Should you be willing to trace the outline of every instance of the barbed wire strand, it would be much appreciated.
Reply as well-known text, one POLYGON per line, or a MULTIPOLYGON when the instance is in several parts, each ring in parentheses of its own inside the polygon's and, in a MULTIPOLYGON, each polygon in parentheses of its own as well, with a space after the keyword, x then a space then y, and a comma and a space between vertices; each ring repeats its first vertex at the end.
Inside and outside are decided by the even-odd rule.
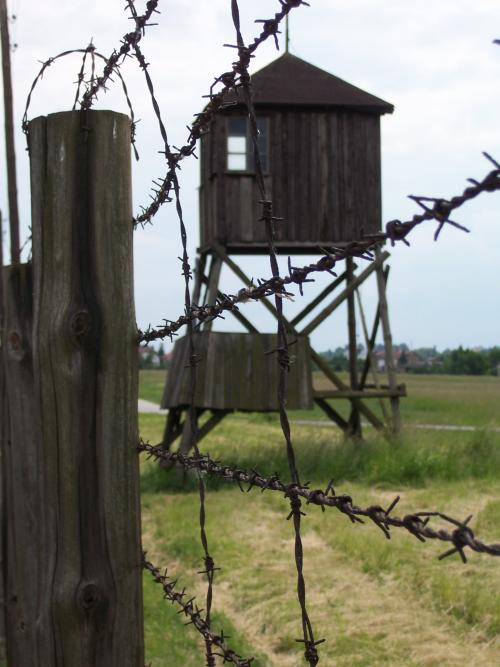
POLYGON ((291 491, 304 499, 308 505, 318 505, 323 511, 330 506, 344 514, 354 523, 364 523, 363 518, 370 520, 381 530, 387 539, 391 538, 390 528, 402 528, 424 543, 425 538, 451 543, 454 548, 440 555, 440 560, 458 552, 464 564, 466 562, 465 549, 469 548, 473 551, 493 556, 500 556, 500 543, 487 544, 476 538, 472 530, 468 525, 471 517, 462 522, 438 511, 421 511, 410 513, 401 518, 391 515, 401 497, 396 496, 387 510, 376 504, 363 508, 355 504, 352 497, 347 494, 337 495, 332 479, 325 489, 311 489, 308 484, 298 485, 283 483, 277 473, 267 477, 254 470, 248 471, 239 467, 227 465, 206 455, 186 456, 179 452, 173 452, 162 449, 162 445, 152 445, 141 440, 138 445, 138 450, 154 460, 177 464, 187 469, 199 469, 208 475, 230 482, 236 483, 242 492, 248 492, 254 487, 259 488, 263 491, 273 491, 281 493, 289 499, 291 491), (435 530, 428 524, 431 518, 439 518, 453 525, 454 529, 451 533, 443 529, 435 530), (246 491, 242 485, 248 485, 246 491))
MULTIPOLYGON (((102 75, 94 78, 91 84, 86 91, 82 99, 81 106, 82 110, 90 109, 98 94, 101 89, 106 87, 113 74, 117 73, 124 59, 129 55, 132 48, 140 42, 145 33, 145 28, 157 24, 149 22, 154 13, 161 13, 157 10, 158 0, 147 0, 145 13, 139 16, 135 10, 131 17, 135 23, 135 30, 124 35, 121 42, 121 46, 118 50, 114 50, 107 59, 102 75)), ((134 0, 127 0, 127 5, 126 9, 134 5, 134 0)))
MULTIPOLYGON (((28 94, 22 120, 22 129, 28 140, 28 148, 29 146, 29 126, 28 113, 34 92, 37 86, 42 79, 45 72, 53 63, 68 56, 76 54, 83 53, 84 65, 86 57, 90 52, 92 65, 90 83, 92 82, 95 70, 95 57, 106 62, 106 57, 98 51, 92 42, 85 48, 75 49, 64 51, 53 57, 49 57, 47 60, 42 62, 42 66, 37 75, 33 81, 28 94)), ((137 161, 139 157, 135 144, 136 122, 133 107, 125 80, 120 71, 116 69, 116 74, 121 84, 122 89, 130 115, 131 125, 131 143, 137 161)), ((82 74, 82 83, 84 74, 81 69, 78 76, 76 97, 73 109, 74 111, 78 101, 81 87, 80 74, 82 74)))
POLYGON ((482 153, 496 167, 480 181, 470 178, 472 185, 466 188, 461 195, 454 196, 450 199, 417 197, 412 195, 411 198, 424 208, 424 213, 415 214, 409 221, 392 220, 385 225, 385 231, 368 236, 365 240, 353 242, 341 247, 330 247, 318 261, 301 267, 293 267, 289 258, 288 266, 289 272, 284 276, 258 279, 247 287, 241 289, 235 294, 224 294, 213 303, 192 307, 190 312, 182 315, 175 320, 165 319, 163 325, 138 332, 138 342, 143 343, 166 338, 171 338, 190 321, 202 323, 220 317, 224 311, 238 310, 238 306, 247 302, 260 300, 276 294, 282 299, 294 297, 293 293, 286 290, 289 285, 297 285, 301 294, 304 284, 314 280, 310 277, 316 273, 327 272, 335 276, 334 269, 338 262, 349 257, 364 259, 369 261, 373 259, 372 251, 380 244, 388 240, 394 246, 398 241, 410 245, 407 238, 416 227, 427 221, 438 221, 436 233, 440 233, 444 224, 449 224, 463 231, 470 231, 456 222, 449 220, 450 213, 482 193, 500 191, 500 165, 487 153, 482 153))
MULTIPOLYGON (((163 152, 168 163, 172 168, 172 184, 174 192, 176 210, 179 223, 182 251, 182 274, 184 278, 184 294, 185 312, 189 313, 191 309, 190 282, 192 278, 192 273, 187 248, 187 235, 180 195, 180 188, 176 170, 177 166, 169 144, 167 133, 155 95, 153 83, 148 71, 148 65, 137 41, 132 44, 134 54, 145 77, 155 115, 157 119, 163 143, 163 152)), ((206 576, 207 582, 205 621, 207 628, 210 629, 213 597, 213 586, 216 568, 215 563, 210 553, 206 527, 205 482, 200 471, 198 471, 199 513, 200 538, 204 554, 204 570, 199 573, 206 576)), ((187 416, 190 441, 190 447, 194 448, 196 454, 199 455, 198 438, 197 410, 195 404, 197 379, 196 370, 198 359, 195 348, 194 339, 194 326, 192 320, 187 326, 189 368, 190 380, 190 397, 187 416)), ((205 642, 206 663, 207 667, 215 667, 216 663, 210 638, 206 635, 205 642)), ((132 0, 127 0, 132 16, 138 25, 136 31, 140 29, 139 19, 132 0)))
POLYGON ((184 588, 181 592, 175 590, 178 581, 169 579, 167 569, 163 573, 146 558, 147 554, 143 551, 143 558, 142 563, 145 570, 150 572, 155 582, 162 586, 165 598, 181 607, 180 612, 190 619, 186 625, 193 625, 203 637, 206 643, 212 647, 216 647, 217 651, 213 654, 222 657, 224 663, 231 663, 237 667, 249 667, 253 661, 253 658, 247 659, 243 658, 234 651, 226 646, 226 638, 223 632, 219 635, 215 634, 210 630, 210 626, 202 615, 203 611, 194 604, 195 598, 191 598, 185 601, 186 593, 184 588))
MULTIPOLYGON (((290 504, 290 512, 287 518, 292 518, 295 536, 295 546, 294 551, 297 574, 297 595, 301 611, 302 629, 302 639, 296 640, 304 643, 304 653, 306 661, 313 667, 320 661, 316 647, 324 640, 316 642, 306 603, 306 586, 303 570, 304 551, 301 535, 301 520, 304 515, 301 509, 301 500, 294 488, 300 485, 299 473, 297 469, 290 425, 286 408, 288 376, 290 368, 289 346, 283 313, 283 299, 275 293, 275 304, 277 315, 277 361, 279 369, 278 380, 278 406, 281 427, 286 444, 287 458, 292 483, 289 487, 287 494, 290 504)), ((262 214, 259 222, 264 223, 269 252, 269 258, 273 279, 280 281, 280 275, 275 244, 275 223, 278 219, 273 215, 273 202, 266 188, 259 145, 259 129, 252 98, 250 75, 248 71, 251 55, 244 42, 241 31, 238 0, 231 0, 232 16, 236 34, 238 53, 238 68, 239 80, 250 125, 250 134, 252 141, 256 181, 261 198, 262 214)))

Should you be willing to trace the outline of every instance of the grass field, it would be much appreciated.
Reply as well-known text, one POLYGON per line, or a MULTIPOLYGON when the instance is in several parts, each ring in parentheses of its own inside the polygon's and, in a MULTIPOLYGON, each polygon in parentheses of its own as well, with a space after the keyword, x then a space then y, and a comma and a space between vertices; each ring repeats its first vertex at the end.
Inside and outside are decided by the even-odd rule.
MULTIPOLYGON (((437 558, 447 547, 433 542, 422 544, 407 534, 395 532, 390 542, 373 525, 354 526, 340 513, 308 506, 304 523, 305 571, 310 615, 318 637, 328 639, 320 648, 321 664, 343 667, 410 666, 500 665, 500 560, 472 553, 465 567, 457 557, 438 562, 437 558)), ((396 444, 389 445, 368 431, 364 444, 345 444, 334 429, 294 424, 293 433, 302 479, 319 489, 333 477, 339 492, 349 492, 357 504, 388 504, 396 493, 402 496, 398 513, 435 508, 461 518, 474 512, 473 527, 485 541, 500 541, 500 435, 486 428, 499 425, 500 387, 499 378, 453 378, 416 376, 407 379, 411 395, 405 402, 405 420, 411 423, 469 424, 484 427, 476 432, 442 432, 407 430, 396 444), (442 406, 431 412, 428 405, 442 406)), ((226 484, 208 479, 207 524, 212 553, 219 568, 214 595, 214 629, 232 635, 229 644, 244 655, 254 655, 256 667, 304 665, 296 640, 300 635, 300 618, 296 599, 292 525, 286 521, 287 502, 276 493, 252 491, 246 495, 226 484)), ((192 480, 183 485, 175 470, 167 474, 150 461, 142 461, 143 541, 151 560, 164 567, 204 605, 204 581, 199 574, 202 552, 199 541, 198 498, 192 480)), ((277 471, 286 476, 286 462, 280 429, 274 416, 236 415, 227 418, 203 443, 203 450, 230 463, 266 473, 277 471)), ((161 591, 145 576, 145 601, 147 660, 154 667, 178 667, 204 664, 203 647, 195 631, 162 598, 161 591)), ((141 436, 154 442, 160 439, 165 419, 158 415, 140 415, 141 436)), ((141 377, 141 397, 157 401, 164 381, 149 372, 141 377)))

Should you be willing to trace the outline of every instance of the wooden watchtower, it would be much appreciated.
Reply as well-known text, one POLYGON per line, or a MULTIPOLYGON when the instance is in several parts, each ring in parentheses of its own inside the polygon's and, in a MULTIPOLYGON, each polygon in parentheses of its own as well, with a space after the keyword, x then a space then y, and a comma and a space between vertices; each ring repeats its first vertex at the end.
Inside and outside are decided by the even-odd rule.
MULTIPOLYGON (((392 105, 286 52, 250 78, 259 128, 260 152, 268 191, 272 196, 275 214, 285 220, 277 228, 276 245, 280 254, 321 254, 321 249, 344 245, 381 230, 381 186, 380 115, 394 111, 392 105)), ((295 340, 288 408, 310 408, 315 402, 346 434, 361 434, 361 416, 378 429, 399 429, 399 399, 405 388, 397 385, 393 358, 385 289, 389 270, 383 267, 390 253, 378 251, 374 262, 357 267, 351 259, 346 261, 344 271, 286 325, 295 340), (347 300, 350 380, 346 384, 309 344, 308 335, 347 300), (372 275, 377 279, 379 302, 374 322, 369 332, 357 287, 372 275), (381 383, 372 354, 380 322, 383 330, 388 378, 381 383), (361 372, 357 357, 357 309, 360 314, 367 355, 361 372), (313 362, 331 382, 331 389, 314 390, 311 382, 313 362), (342 416, 331 403, 331 398, 350 401, 350 417, 342 416), (376 398, 383 404, 378 417, 365 400, 376 398), (313 317, 312 312, 332 295, 332 299, 313 317), (389 399, 391 411, 387 410, 382 399, 389 399), (299 324, 311 317, 304 327, 299 324)), ((238 254, 268 254, 264 225, 258 221, 261 214, 249 123, 243 103, 234 92, 226 97, 229 105, 213 119, 210 130, 201 140, 200 229, 201 238, 193 295, 194 303, 212 303, 221 293, 219 285, 221 269, 224 264, 248 287, 250 280, 238 265, 238 254)), ((236 410, 276 410, 276 360, 264 352, 273 348, 272 334, 261 334, 241 310, 232 313, 249 333, 241 334, 212 332, 210 322, 196 335, 200 361, 195 405, 199 414, 208 410, 212 414, 199 431, 202 438, 227 413, 236 410)), ((168 447, 183 430, 182 415, 189 402, 186 339, 178 340, 161 407, 169 409, 164 445, 168 447)), ((266 299, 264 306, 276 317, 274 305, 266 299)))

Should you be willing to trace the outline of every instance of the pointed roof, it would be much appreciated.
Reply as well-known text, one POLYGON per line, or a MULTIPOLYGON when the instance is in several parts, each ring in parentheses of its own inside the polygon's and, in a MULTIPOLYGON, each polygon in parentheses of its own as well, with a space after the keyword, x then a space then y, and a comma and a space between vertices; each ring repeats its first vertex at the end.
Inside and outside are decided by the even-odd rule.
MULTIPOLYGON (((289 53, 283 55, 252 75, 251 80, 254 97, 255 105, 346 108, 376 114, 392 113, 394 109, 393 105, 289 53)), ((225 102, 236 102, 240 100, 233 92, 226 96, 225 102)))

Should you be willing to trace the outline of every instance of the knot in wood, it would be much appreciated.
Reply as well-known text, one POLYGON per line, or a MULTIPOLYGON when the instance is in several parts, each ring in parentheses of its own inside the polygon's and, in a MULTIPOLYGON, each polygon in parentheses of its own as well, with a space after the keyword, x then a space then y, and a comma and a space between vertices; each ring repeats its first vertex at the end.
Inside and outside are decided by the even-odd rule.
POLYGON ((72 336, 79 342, 89 334, 92 324, 92 318, 89 312, 85 310, 80 310, 71 315, 69 326, 72 336))
POLYGON ((100 604, 102 597, 99 588, 95 583, 85 583, 80 585, 77 597, 78 605, 87 613, 91 612, 100 604))
POLYGON ((9 357, 17 361, 21 361, 24 357, 26 353, 25 347, 23 344, 23 339, 20 333, 15 330, 13 330, 8 333, 7 338, 7 345, 8 353, 9 357))

